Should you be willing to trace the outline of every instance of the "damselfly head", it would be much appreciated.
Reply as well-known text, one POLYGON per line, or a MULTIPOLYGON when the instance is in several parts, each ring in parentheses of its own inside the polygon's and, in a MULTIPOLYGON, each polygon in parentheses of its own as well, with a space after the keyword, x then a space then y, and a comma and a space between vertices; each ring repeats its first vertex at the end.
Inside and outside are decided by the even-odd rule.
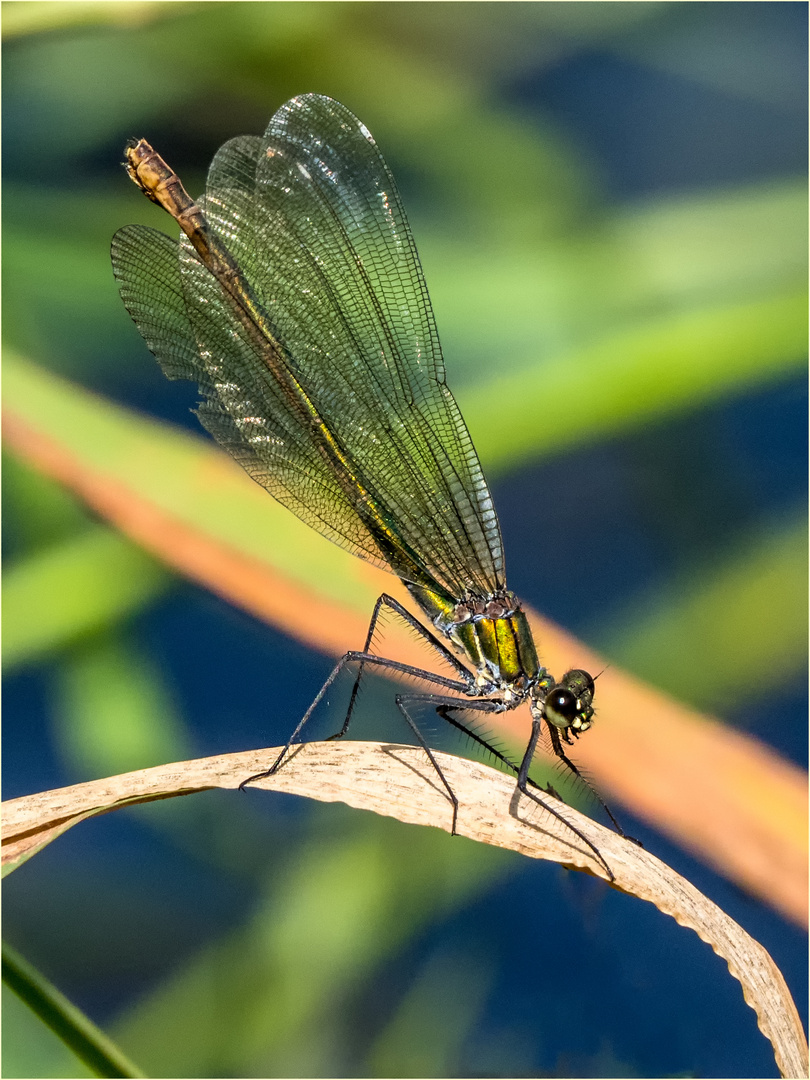
POLYGON ((543 713, 548 722, 565 732, 577 736, 588 730, 592 724, 594 712, 592 704, 594 692, 594 682, 589 673, 581 669, 573 669, 564 675, 558 684, 548 691, 543 704, 543 713))

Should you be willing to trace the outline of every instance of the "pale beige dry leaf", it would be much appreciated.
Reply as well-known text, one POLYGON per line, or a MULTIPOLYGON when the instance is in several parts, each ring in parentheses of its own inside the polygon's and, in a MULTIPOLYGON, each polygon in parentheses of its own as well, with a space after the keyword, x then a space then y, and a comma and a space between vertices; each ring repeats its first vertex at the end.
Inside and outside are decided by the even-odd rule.
MULTIPOLYGON (((798 1013, 782 976, 767 951, 698 890, 653 855, 553 799, 551 804, 597 848, 611 869, 613 888, 651 902, 683 926, 691 928, 727 962, 731 974, 741 983, 746 1002, 755 1010, 761 1031, 771 1042, 782 1077, 808 1077, 807 1045, 798 1013)), ((429 825, 450 831, 452 815, 447 795, 422 751, 391 743, 310 743, 296 749, 280 772, 254 786, 306 796, 326 802, 338 801, 412 824, 429 825)), ((176 763, 19 798, 3 804, 3 867, 10 871, 83 818, 131 804, 184 795, 212 788, 236 788, 242 779, 266 768, 279 751, 270 749, 176 763)), ((583 870, 608 880, 608 874, 588 847, 556 820, 517 793, 514 780, 480 763, 434 753, 460 803, 457 832, 469 838, 583 870)))

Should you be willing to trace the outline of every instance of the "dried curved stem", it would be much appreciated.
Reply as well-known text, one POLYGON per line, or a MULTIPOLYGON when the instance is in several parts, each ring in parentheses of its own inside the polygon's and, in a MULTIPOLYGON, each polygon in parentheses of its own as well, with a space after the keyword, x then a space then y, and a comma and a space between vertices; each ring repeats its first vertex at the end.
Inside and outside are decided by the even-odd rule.
MULTIPOLYGON (((659 859, 561 803, 560 810, 603 855, 614 875, 613 887, 652 903, 683 926, 690 927, 727 962, 731 974, 741 982, 746 1002, 756 1011, 760 1028, 772 1044, 779 1071, 786 1077, 808 1076, 807 1045, 798 1014, 781 974, 766 951, 721 910, 659 859)), ((414 748, 389 743, 309 743, 295 750, 279 773, 255 784, 264 789, 308 796, 326 802, 339 801, 406 822, 450 830, 452 815, 448 799, 424 753, 414 748)), ((260 771, 279 753, 277 748, 176 763, 19 798, 3 804, 3 865, 12 870, 68 828, 87 817, 129 805, 217 788, 236 788, 245 777, 260 771)), ((544 858, 606 878, 605 870, 568 829, 520 796, 512 779, 480 763, 437 753, 441 766, 459 799, 458 834, 537 858, 544 858)))

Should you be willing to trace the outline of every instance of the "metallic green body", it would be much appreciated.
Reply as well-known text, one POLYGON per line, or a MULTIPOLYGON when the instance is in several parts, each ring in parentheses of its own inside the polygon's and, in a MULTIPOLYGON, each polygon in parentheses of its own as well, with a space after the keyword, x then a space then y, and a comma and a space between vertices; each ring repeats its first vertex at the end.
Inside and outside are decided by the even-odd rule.
POLYGON ((541 673, 533 637, 526 617, 512 593, 506 591, 486 599, 450 603, 440 593, 413 586, 405 582, 414 598, 436 627, 473 664, 483 686, 525 692, 541 673))

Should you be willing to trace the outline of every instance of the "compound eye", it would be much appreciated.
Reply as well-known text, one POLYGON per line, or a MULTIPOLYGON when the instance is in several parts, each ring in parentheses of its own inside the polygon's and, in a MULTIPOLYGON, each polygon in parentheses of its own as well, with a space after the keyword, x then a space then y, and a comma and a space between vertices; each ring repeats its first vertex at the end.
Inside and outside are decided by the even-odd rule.
POLYGON ((578 702, 574 692, 564 687, 557 687, 548 694, 545 701, 545 716, 549 722, 562 729, 567 729, 572 726, 578 712, 578 702))
POLYGON ((581 669, 573 669, 565 674, 560 682, 561 685, 572 690, 579 698, 585 698, 589 703, 592 699, 595 692, 594 681, 588 672, 581 669))

